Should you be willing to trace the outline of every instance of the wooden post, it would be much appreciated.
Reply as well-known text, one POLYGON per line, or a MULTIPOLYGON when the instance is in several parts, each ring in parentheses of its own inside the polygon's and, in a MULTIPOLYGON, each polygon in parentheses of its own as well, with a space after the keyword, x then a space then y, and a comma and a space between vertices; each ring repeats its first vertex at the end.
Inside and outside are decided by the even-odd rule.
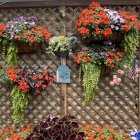
MULTIPOLYGON (((65 116, 67 115, 67 88, 66 84, 61 84, 61 89, 62 103, 62 115, 65 116)), ((61 35, 66 36, 65 20, 65 13, 66 15, 65 10, 65 6, 61 6, 60 9, 60 14, 62 18, 62 21, 60 21, 61 23, 61 35)), ((61 64, 66 65, 66 58, 62 58, 61 56, 60 60, 61 58, 61 64)))

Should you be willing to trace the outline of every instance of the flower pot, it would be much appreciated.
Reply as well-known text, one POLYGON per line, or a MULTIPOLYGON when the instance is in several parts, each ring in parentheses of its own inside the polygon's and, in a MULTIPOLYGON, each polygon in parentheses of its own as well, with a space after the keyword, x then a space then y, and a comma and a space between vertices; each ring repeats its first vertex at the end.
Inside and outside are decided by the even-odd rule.
POLYGON ((69 55, 68 51, 56 51, 55 54, 56 56, 64 58, 68 56, 69 55))

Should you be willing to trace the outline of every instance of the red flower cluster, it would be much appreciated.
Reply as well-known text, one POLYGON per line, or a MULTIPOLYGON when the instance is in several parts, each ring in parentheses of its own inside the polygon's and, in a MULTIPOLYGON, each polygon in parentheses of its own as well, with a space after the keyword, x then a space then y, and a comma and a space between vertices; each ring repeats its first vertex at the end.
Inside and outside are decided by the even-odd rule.
POLYGON ((107 126, 103 127, 93 128, 93 127, 92 125, 88 125, 84 128, 82 128, 84 131, 86 135, 84 139, 85 140, 119 140, 117 139, 126 140, 130 140, 130 139, 124 132, 120 132, 112 128, 114 127, 110 126, 107 126))
POLYGON ((32 126, 28 125, 26 125, 28 126, 22 129, 18 132, 17 132, 15 128, 6 128, 0 129, 0 139, 5 140, 24 140, 25 139, 25 135, 26 137, 30 132, 30 127, 32 126))
POLYGON ((89 62, 91 61, 91 57, 89 56, 87 51, 80 51, 78 54, 73 56, 74 62, 78 63, 77 64, 89 62))
POLYGON ((83 10, 78 19, 76 22, 76 27, 79 32, 82 36, 89 36, 95 38, 97 38, 103 36, 107 37, 108 36, 112 33, 110 26, 109 26, 111 22, 110 20, 104 11, 104 8, 100 7, 100 4, 96 2, 92 2, 94 3, 91 3, 87 9, 83 10))
MULTIPOLYGON (((108 14, 106 11, 107 9, 103 7, 102 8, 98 2, 94 2, 90 4, 88 8, 84 9, 81 13, 76 22, 76 26, 77 30, 83 38, 83 39, 87 40, 85 39, 93 40, 97 40, 101 38, 105 39, 109 39, 111 35, 115 32, 115 30, 119 31, 123 31, 127 32, 129 30, 134 27, 135 29, 135 26, 138 30, 140 27, 140 23, 138 20, 137 16, 133 15, 131 12, 121 11, 118 12, 118 16, 120 16, 123 20, 124 18, 124 24, 123 22, 119 24, 118 24, 113 21, 113 17, 114 18, 112 14, 112 17, 108 16, 108 14), (115 26, 113 28, 112 26, 116 24, 118 29, 114 29, 115 26)), ((113 15, 113 11, 112 9, 112 13, 113 15)))
POLYGON ((40 94, 42 90, 46 89, 49 86, 55 81, 55 78, 49 71, 45 70, 46 71, 36 73, 35 70, 31 69, 30 70, 27 66, 22 69, 12 68, 12 67, 8 69, 7 74, 8 74, 8 78, 13 82, 18 85, 18 88, 25 92, 34 93, 40 94))
POLYGON ((31 43, 40 42, 42 42, 42 40, 46 42, 49 42, 50 37, 50 33, 47 28, 45 28, 41 26, 36 26, 38 27, 33 28, 30 30, 25 30, 23 31, 23 35, 19 36, 21 35, 17 35, 16 34, 15 39, 19 39, 20 41, 20 39, 27 40, 31 43))
POLYGON ((3 33, 5 28, 5 24, 1 23, 0 26, 0 37, 3 33))
POLYGON ((114 68, 115 64, 120 61, 123 56, 124 55, 120 52, 114 53, 109 51, 108 54, 109 56, 106 60, 109 66, 111 66, 111 68, 114 68))
POLYGON ((127 32, 128 31, 132 28, 140 29, 140 21, 139 21, 137 16, 128 11, 119 11, 120 16, 124 19, 125 19, 125 22, 123 26, 122 25, 122 30, 127 32))

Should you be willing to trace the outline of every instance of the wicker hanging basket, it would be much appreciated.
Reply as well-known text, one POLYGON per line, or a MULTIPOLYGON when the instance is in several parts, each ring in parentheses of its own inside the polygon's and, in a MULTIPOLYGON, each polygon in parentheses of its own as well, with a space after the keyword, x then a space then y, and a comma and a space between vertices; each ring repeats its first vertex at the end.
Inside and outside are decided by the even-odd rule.
POLYGON ((19 42, 17 43, 18 49, 18 53, 23 54, 29 53, 33 53, 37 51, 41 46, 43 44, 39 43, 41 44, 35 43, 30 45, 27 43, 23 42, 19 42))
MULTIPOLYGON (((37 51, 42 45, 41 43, 37 43, 31 44, 31 45, 25 42, 18 42, 16 46, 18 47, 18 53, 20 54, 33 53, 37 51)), ((3 52, 3 48, 5 51, 4 51, 6 54, 6 47, 9 47, 7 46, 6 45, 5 50, 1 45, 0 48, 0 52, 3 52)))
POLYGON ((100 43, 104 41, 109 40, 114 43, 120 43, 124 38, 124 34, 120 32, 116 32, 118 33, 113 33, 112 35, 107 37, 103 37, 103 36, 97 39, 90 37, 92 38, 89 38, 90 43, 97 43, 95 42, 100 43))

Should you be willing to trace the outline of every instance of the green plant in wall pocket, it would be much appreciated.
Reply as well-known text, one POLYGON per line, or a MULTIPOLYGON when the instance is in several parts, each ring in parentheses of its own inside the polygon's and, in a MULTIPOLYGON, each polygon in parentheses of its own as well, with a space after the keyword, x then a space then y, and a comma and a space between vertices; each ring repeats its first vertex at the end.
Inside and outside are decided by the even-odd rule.
POLYGON ((42 25, 41 27, 41 21, 39 21, 36 17, 32 16, 30 17, 26 17, 20 16, 20 17, 13 19, 4 24, 4 31, 2 33, 2 37, 1 37, 3 49, 3 52, 6 56, 7 64, 10 65, 15 65, 17 60, 17 54, 20 53, 32 53, 36 51, 37 51, 38 48, 42 46, 42 45, 47 46, 49 41, 50 35, 50 33, 46 27, 45 29, 42 25))
MULTIPOLYGON (((129 71, 135 56, 135 52, 136 48, 139 44, 138 31, 140 28, 140 22, 137 16, 135 15, 131 12, 121 10, 119 11, 114 10, 102 7, 100 5, 98 2, 92 2, 89 6, 89 7, 83 10, 80 15, 76 21, 76 28, 83 42, 84 44, 85 42, 86 47, 82 48, 82 50, 78 50, 79 52, 74 54, 73 56, 74 60, 77 64, 81 64, 81 69, 83 73, 83 83, 85 94, 85 102, 88 103, 91 101, 94 96, 94 91, 99 81, 100 76, 102 68, 105 67, 110 67, 110 70, 114 71, 118 69, 119 69, 119 71, 123 69, 126 64, 129 71)), ((113 84, 116 85, 121 81, 120 77, 115 76, 115 80, 113 80, 113 84)))
POLYGON ((25 109, 27 108, 29 101, 29 100, 33 95, 37 95, 41 94, 42 90, 44 90, 49 86, 55 81, 55 77, 52 72, 47 71, 49 70, 38 71, 38 73, 35 69, 31 68, 27 67, 29 66, 24 66, 23 68, 19 69, 20 68, 16 68, 10 67, 7 71, 7 76, 9 80, 10 81, 13 88, 10 94, 10 95, 12 99, 12 106, 14 122, 17 123, 22 123, 23 119, 24 121, 25 109))
POLYGON ((72 50, 74 46, 77 41, 77 38, 72 36, 72 37, 59 36, 55 36, 51 38, 50 37, 49 45, 46 49, 46 53, 56 55, 59 57, 64 57, 73 55, 72 54, 72 50))

